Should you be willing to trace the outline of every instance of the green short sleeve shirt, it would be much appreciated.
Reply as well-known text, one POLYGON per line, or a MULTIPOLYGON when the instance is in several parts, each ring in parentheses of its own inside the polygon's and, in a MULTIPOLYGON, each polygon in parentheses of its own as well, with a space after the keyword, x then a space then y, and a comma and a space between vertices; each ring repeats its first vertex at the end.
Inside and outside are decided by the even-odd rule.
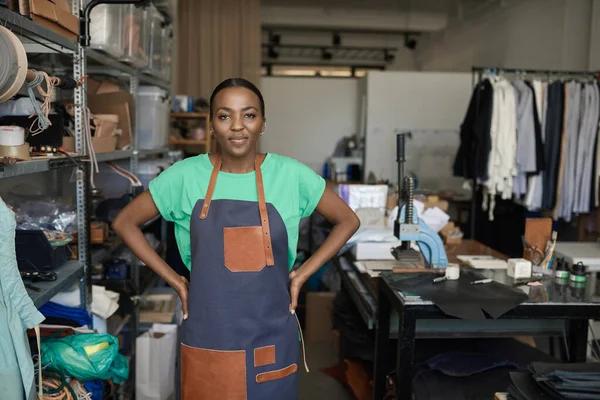
MULTIPOLYGON (((325 180, 310 168, 294 159, 268 152, 261 166, 266 202, 272 204, 280 214, 286 227, 288 238, 288 254, 289 270, 293 267, 296 257, 300 220, 311 215, 322 197, 326 186, 325 180)), ((191 270, 190 224, 192 211, 198 200, 204 199, 208 186, 213 166, 207 153, 177 162, 150 182, 149 191, 160 213, 165 220, 175 222, 175 235, 182 259, 187 268, 191 270)), ((220 172, 212 199, 223 199, 253 201, 258 201, 255 171, 243 174, 220 172)))

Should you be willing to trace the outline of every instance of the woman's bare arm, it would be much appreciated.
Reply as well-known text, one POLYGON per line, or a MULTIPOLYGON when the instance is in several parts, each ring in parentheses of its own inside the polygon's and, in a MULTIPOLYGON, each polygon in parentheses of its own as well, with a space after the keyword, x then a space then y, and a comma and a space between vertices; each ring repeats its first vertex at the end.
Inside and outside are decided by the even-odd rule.
POLYGON ((152 247, 145 237, 141 229, 142 225, 153 218, 160 214, 156 206, 149 191, 145 191, 131 201, 117 216, 113 222, 112 227, 117 234, 141 261, 149 267, 166 282, 177 291, 181 299, 183 306, 184 319, 187 318, 187 280, 175 272, 160 256, 152 247))
POLYGON ((360 221, 352 209, 334 192, 327 188, 324 193, 316 208, 316 212, 320 214, 333 225, 331 232, 323 243, 310 258, 305 261, 299 268, 290 274, 291 284, 291 310, 296 311, 298 295, 302 286, 308 279, 313 274, 339 251, 360 227, 360 221))

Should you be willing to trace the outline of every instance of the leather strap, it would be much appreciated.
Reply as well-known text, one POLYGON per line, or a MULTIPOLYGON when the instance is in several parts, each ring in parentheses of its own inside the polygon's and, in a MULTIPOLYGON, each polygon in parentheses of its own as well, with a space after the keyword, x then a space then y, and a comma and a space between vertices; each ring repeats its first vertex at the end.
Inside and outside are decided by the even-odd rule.
POLYGON ((274 258, 271 243, 270 227, 264 192, 264 188, 261 170, 258 155, 255 159, 256 182, 257 186, 259 209, 262 228, 266 265, 269 266, 274 266, 274 258))
POLYGON ((219 172, 221 168, 221 157, 217 156, 211 175, 208 188, 205 197, 200 215, 200 219, 206 219, 210 205, 210 204, 216 183, 219 172))
MULTIPOLYGON (((275 264, 271 242, 270 228, 267 208, 265 198, 263 181, 258 154, 255 159, 255 169, 259 209, 262 229, 266 266, 272 266, 275 264)), ((200 219, 204 219, 207 217, 218 174, 221 168, 221 157, 218 155, 216 159, 215 164, 212 171, 210 180, 200 215, 200 219)))

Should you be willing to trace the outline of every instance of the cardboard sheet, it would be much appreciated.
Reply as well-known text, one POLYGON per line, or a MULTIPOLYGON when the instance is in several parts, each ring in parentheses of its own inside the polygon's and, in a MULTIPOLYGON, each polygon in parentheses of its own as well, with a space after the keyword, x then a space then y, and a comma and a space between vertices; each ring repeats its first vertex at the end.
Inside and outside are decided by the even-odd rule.
POLYGON ((409 296, 419 296, 424 299, 431 301, 446 314, 458 318, 470 320, 483 320, 487 318, 483 311, 493 318, 498 318, 528 299, 528 297, 523 291, 495 282, 474 285, 470 283, 484 278, 472 271, 462 269, 460 278, 455 281, 445 281, 434 284, 431 274, 423 274, 408 278, 395 281, 393 287, 409 296))

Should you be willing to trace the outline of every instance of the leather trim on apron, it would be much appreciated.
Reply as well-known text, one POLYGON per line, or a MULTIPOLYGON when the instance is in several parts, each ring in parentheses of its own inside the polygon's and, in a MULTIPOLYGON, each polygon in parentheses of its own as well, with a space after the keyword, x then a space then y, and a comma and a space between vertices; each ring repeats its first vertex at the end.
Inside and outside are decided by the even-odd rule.
POLYGON ((254 366, 259 367, 274 364, 276 363, 276 351, 275 346, 265 346, 258 348, 254 349, 254 366))
POLYGON ((256 380, 257 383, 262 383, 275 380, 281 379, 290 375, 296 372, 298 368, 297 364, 293 364, 285 368, 279 370, 266 372, 258 374, 257 373, 256 380))
POLYGON ((222 351, 196 348, 181 343, 181 369, 182 373, 181 380, 181 399, 208 400, 226 399, 231 400, 247 400, 246 375, 246 354, 245 350, 235 351, 222 351), (191 375, 185 376, 186 371, 191 375), (224 380, 228 385, 223 385, 224 380))

